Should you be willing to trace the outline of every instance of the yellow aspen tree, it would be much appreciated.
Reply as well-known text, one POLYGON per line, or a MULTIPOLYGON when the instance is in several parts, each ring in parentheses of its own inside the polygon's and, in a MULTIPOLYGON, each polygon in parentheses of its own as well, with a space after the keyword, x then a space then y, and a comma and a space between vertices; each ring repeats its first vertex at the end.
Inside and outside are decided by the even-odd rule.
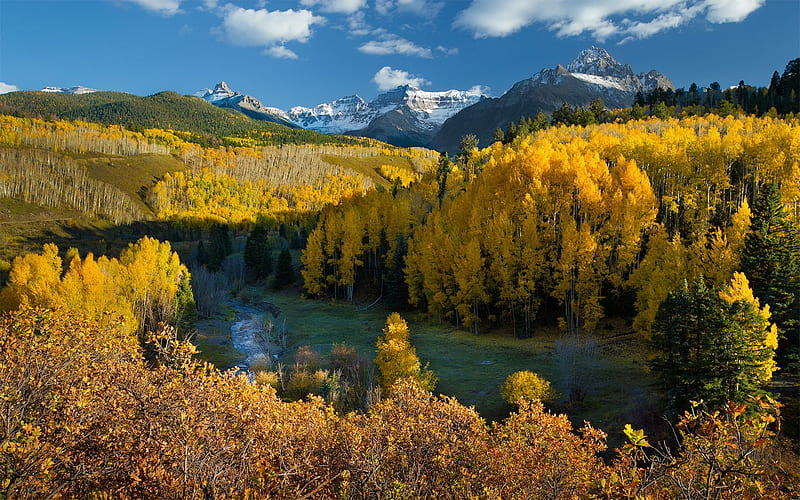
POLYGON ((752 376, 756 384, 760 386, 766 385, 771 381, 773 373, 778 369, 774 357, 775 351, 778 346, 778 332, 776 324, 770 324, 770 313, 768 303, 761 307, 758 299, 754 294, 744 273, 736 272, 731 279, 729 287, 719 292, 721 298, 730 305, 738 304, 740 307, 734 309, 737 318, 742 325, 746 338, 747 348, 752 352, 755 365, 752 369, 752 376))
POLYGON ((301 256, 301 261, 303 265, 301 272, 304 282, 304 287, 307 293, 312 296, 322 296, 326 290, 325 263, 326 259, 323 248, 324 246, 324 230, 323 226, 317 226, 308 237, 306 246, 301 256))
POLYGON ((670 292, 676 289, 688 275, 688 257, 686 249, 677 237, 671 239, 663 225, 657 224, 649 236, 646 255, 640 265, 632 275, 630 282, 636 293, 635 305, 636 309, 636 315, 633 321, 633 326, 636 331, 649 339, 652 327, 660 304, 666 299, 670 292))
POLYGON ((430 391, 436 386, 437 378, 433 372, 428 369, 427 365, 423 368, 414 348, 411 344, 409 338, 410 334, 407 323, 398 313, 392 313, 387 317, 386 324, 383 330, 383 335, 379 336, 376 344, 377 350, 375 361, 379 371, 378 378, 379 383, 385 390, 389 390, 396 381, 406 378, 412 378, 424 389, 430 391))
POLYGON ((43 246, 42 254, 29 253, 23 256, 18 256, 13 260, 6 287, 0 293, 0 308, 7 311, 17 309, 23 306, 52 308, 60 304, 60 299, 58 291, 62 269, 62 261, 58 254, 58 247, 54 244, 48 243, 43 246))

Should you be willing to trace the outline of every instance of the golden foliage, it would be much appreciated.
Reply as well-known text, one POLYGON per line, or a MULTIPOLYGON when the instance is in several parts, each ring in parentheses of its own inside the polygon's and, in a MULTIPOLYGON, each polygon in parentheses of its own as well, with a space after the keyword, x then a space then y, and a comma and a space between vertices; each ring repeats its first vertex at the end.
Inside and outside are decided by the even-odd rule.
POLYGON ((505 401, 511 404, 518 405, 522 401, 546 401, 550 399, 554 396, 555 392, 550 382, 533 372, 528 370, 514 372, 506 378, 500 388, 501 396, 505 401))

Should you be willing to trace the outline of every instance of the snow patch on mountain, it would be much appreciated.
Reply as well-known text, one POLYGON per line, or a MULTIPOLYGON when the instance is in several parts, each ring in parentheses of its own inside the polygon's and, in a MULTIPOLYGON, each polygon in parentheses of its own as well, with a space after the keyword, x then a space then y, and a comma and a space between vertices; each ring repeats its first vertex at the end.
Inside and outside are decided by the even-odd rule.
POLYGON ((295 107, 288 112, 290 119, 300 126, 326 133, 340 133, 356 131, 365 128, 375 119, 393 111, 402 110, 410 114, 421 131, 433 131, 439 128, 447 119, 466 107, 487 97, 474 89, 469 91, 451 90, 439 92, 425 91, 409 85, 403 85, 379 95, 369 103, 357 95, 350 96, 330 102, 318 105, 313 108, 295 107))
POLYGON ((51 86, 45 87, 40 91, 50 93, 75 94, 86 94, 91 93, 98 92, 98 90, 78 85, 79 86, 66 87, 68 88, 51 86))
POLYGON ((591 74, 579 73, 572 73, 572 76, 580 80, 602 87, 606 87, 621 90, 627 90, 619 80, 591 74))
POLYGON ((221 81, 212 89, 206 88, 195 93, 194 95, 212 103, 215 103, 241 94, 237 92, 233 92, 229 87, 225 81, 221 81))
POLYGON ((576 58, 565 67, 559 64, 556 68, 544 69, 533 75, 531 79, 517 83, 515 87, 523 86, 528 87, 539 85, 561 85, 568 79, 573 78, 592 85, 600 92, 616 99, 627 100, 630 93, 630 100, 636 92, 647 92, 657 88, 674 89, 672 82, 665 75, 653 70, 647 73, 635 74, 629 64, 623 64, 616 60, 604 49, 592 46, 580 52, 576 58))
POLYGON ((369 103, 356 94, 310 108, 298 106, 291 109, 288 113, 289 118, 300 126, 326 133, 341 133, 363 129, 376 118, 392 111, 405 108, 411 111, 421 127, 428 130, 438 127, 448 118, 465 107, 483 98, 482 96, 454 90, 443 92, 428 92, 409 86, 401 86, 380 95, 369 103))

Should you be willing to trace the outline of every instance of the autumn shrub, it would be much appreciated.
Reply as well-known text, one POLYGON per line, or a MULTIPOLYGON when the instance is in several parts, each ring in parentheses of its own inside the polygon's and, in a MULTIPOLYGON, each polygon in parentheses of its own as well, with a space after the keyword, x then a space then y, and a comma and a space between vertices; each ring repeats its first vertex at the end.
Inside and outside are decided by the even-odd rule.
POLYGON ((323 381, 328 377, 328 372, 322 370, 310 371, 305 369, 291 370, 288 381, 284 382, 284 390, 282 394, 284 399, 292 401, 300 400, 309 395, 318 395, 321 393, 323 381))
POLYGON ((264 386, 268 385, 274 388, 279 389, 279 378, 277 372, 267 371, 257 371, 254 378, 254 383, 260 386, 264 386))
POLYGON ((732 402, 715 411, 709 411, 702 403, 696 402, 679 419, 674 429, 679 446, 669 446, 664 443, 650 443, 644 431, 633 429, 629 424, 624 431, 628 441, 618 451, 612 474, 597 481, 606 498, 643 498, 662 499, 683 498, 794 499, 800 491, 797 456, 790 451, 779 449, 780 441, 774 438, 781 425, 778 419, 780 404, 769 398, 751 400, 752 410, 746 405, 732 402))
MULTIPOLYGON (((748 417, 741 405, 731 405, 721 412, 688 413, 678 427, 680 447, 652 448, 641 431, 628 430, 631 442, 620 451, 617 461, 608 467, 598 455, 606 450, 604 433, 587 425, 575 432, 567 416, 548 413, 540 402, 525 402, 504 421, 488 426, 476 412, 451 398, 434 395, 409 378, 396 382, 385 399, 374 402, 367 411, 338 414, 318 396, 290 402, 278 400, 273 384, 252 383, 247 375, 225 374, 193 358, 197 350, 169 327, 150 338, 157 355, 146 364, 136 338, 119 334, 113 327, 66 312, 23 308, 0 319, 0 498, 353 498, 592 498, 792 498, 798 491, 772 452, 776 419, 769 402, 756 417, 748 417)), ((324 381, 332 373, 302 371, 295 378, 298 387, 324 381)))
POLYGON ((555 393, 550 382, 540 376, 532 371, 525 370, 513 373, 506 378, 500 389, 501 397, 510 404, 518 405, 523 401, 546 401, 552 399, 555 393))
POLYGON ((320 367, 321 361, 320 355, 311 345, 303 345, 298 348, 294 358, 296 367, 310 371, 315 371, 320 367))

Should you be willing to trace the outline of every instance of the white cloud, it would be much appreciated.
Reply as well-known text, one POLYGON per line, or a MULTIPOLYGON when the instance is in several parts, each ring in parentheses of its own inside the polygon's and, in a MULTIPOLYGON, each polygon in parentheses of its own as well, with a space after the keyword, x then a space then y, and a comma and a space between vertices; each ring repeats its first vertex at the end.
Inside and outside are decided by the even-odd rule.
POLYGON ((0 94, 3 94, 17 91, 20 89, 14 85, 8 84, 4 82, 0 82, 0 94))
POLYGON ((366 0, 301 0, 300 4, 306 7, 313 7, 318 6, 322 12, 348 14, 353 14, 366 6, 366 0))
POLYGON ((451 56, 457 55, 459 53, 459 49, 457 48, 447 48, 441 45, 436 47, 436 50, 444 54, 444 55, 451 56))
POLYGON ((366 17, 363 11, 359 11, 348 17, 348 34, 354 36, 365 36, 373 33, 373 29, 371 27, 366 21, 366 17))
POLYGON ((707 20, 713 23, 718 23, 739 22, 745 19, 751 13, 759 8, 764 4, 764 0, 708 0, 704 3, 709 7, 706 16, 707 20))
POLYGON ((125 0, 129 2, 134 3, 148 10, 156 12, 163 15, 171 16, 179 12, 180 8, 181 0, 125 0))
POLYGON ((378 71, 374 76, 372 80, 378 87, 381 91, 389 90, 402 85, 410 85, 419 88, 425 85, 429 85, 430 82, 421 77, 414 76, 404 70, 394 69, 386 65, 378 71))
POLYGON ((427 0, 376 0, 375 5, 376 11, 383 15, 387 15, 393 11, 397 11, 414 14, 423 17, 431 18, 436 17, 443 7, 445 3, 427 0))
POLYGON ((396 54, 429 58, 433 57, 430 49, 418 46, 412 42, 394 35, 387 35, 381 40, 372 40, 360 46, 358 50, 366 54, 375 55, 387 55, 396 54))
POLYGON ((707 21, 714 23, 739 22, 761 6, 765 0, 564 0, 555 2, 551 0, 472 0, 471 5, 457 15, 453 25, 471 31, 476 38, 507 36, 533 24, 542 24, 560 36, 576 36, 586 33, 601 41, 611 37, 645 38, 665 30, 676 28, 699 16, 704 16, 707 21))
POLYGON ((311 27, 316 24, 321 24, 325 22, 325 18, 313 15, 310 11, 304 9, 296 11, 291 9, 283 11, 277 11, 246 9, 229 4, 224 8, 223 23, 218 30, 225 39, 233 44, 243 46, 264 46, 271 47, 276 44, 291 41, 306 42, 312 33, 311 27))
POLYGON ((278 45, 265 49, 264 54, 273 57, 277 58, 292 59, 299 59, 296 53, 282 45, 278 45))
POLYGON ((490 87, 482 85, 475 85, 467 90, 467 94, 472 95, 480 95, 491 96, 491 91, 490 87))

